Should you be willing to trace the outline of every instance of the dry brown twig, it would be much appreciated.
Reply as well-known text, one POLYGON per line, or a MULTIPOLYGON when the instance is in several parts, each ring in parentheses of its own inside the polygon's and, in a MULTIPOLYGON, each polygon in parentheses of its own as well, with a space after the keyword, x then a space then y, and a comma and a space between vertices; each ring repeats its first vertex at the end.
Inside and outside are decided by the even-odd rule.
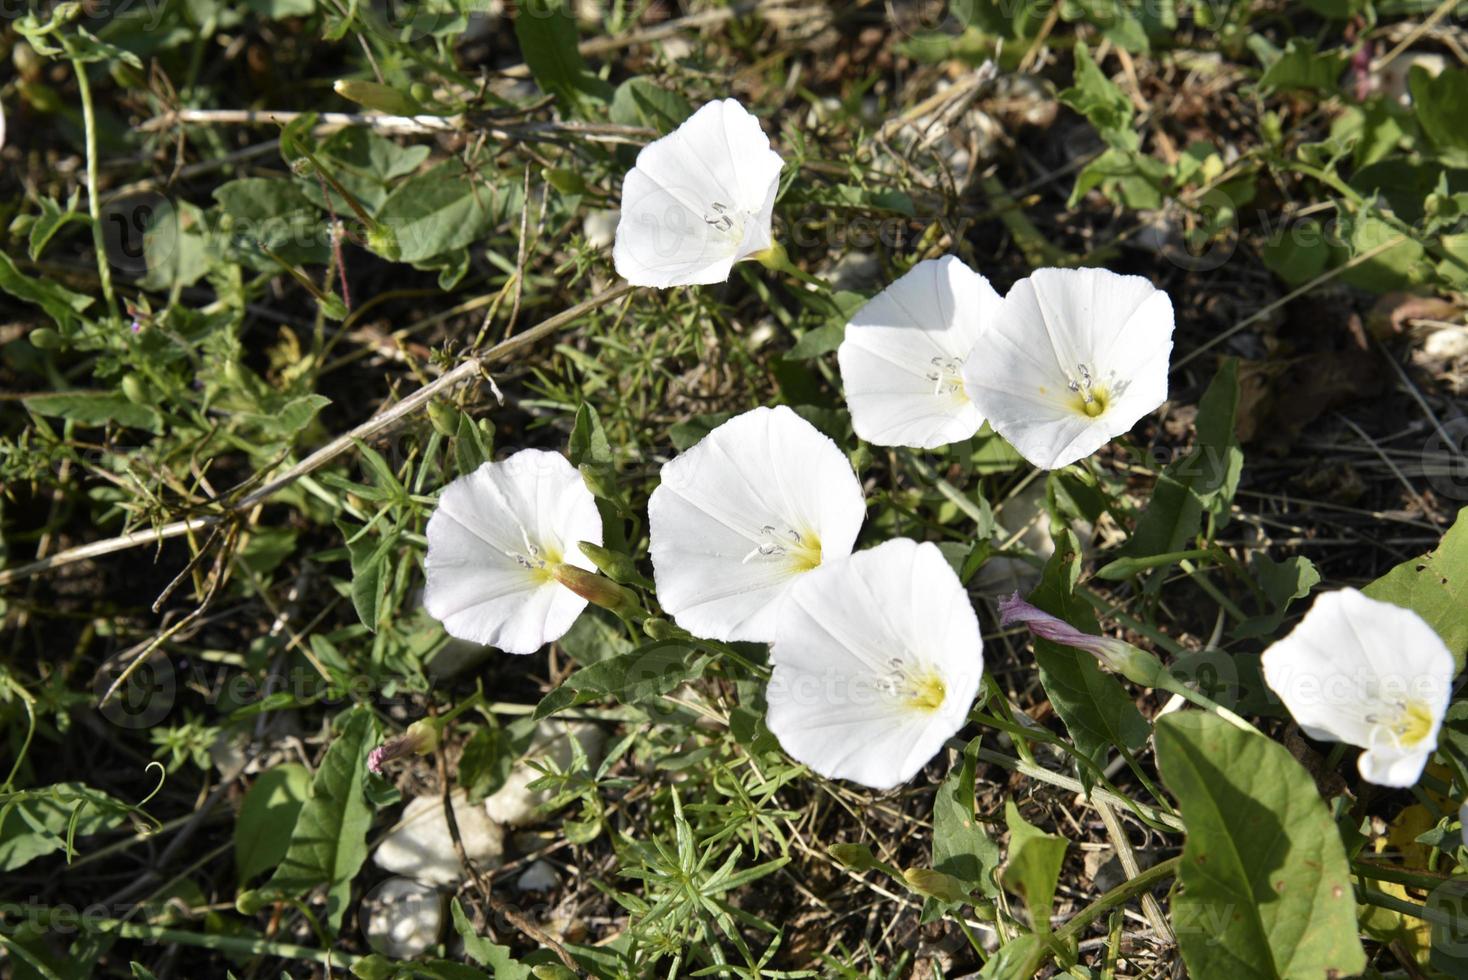
POLYGON ((396 404, 376 414, 314 452, 265 485, 235 501, 226 503, 221 513, 189 518, 148 530, 140 530, 56 553, 48 558, 0 571, 0 586, 73 563, 125 550, 144 544, 153 544, 232 520, 239 520, 242 515, 289 485, 349 451, 357 440, 367 440, 389 429, 428 404, 433 398, 479 376, 491 364, 504 361, 545 337, 578 320, 586 314, 629 295, 636 287, 623 282, 479 353, 467 353, 456 366, 396 404))

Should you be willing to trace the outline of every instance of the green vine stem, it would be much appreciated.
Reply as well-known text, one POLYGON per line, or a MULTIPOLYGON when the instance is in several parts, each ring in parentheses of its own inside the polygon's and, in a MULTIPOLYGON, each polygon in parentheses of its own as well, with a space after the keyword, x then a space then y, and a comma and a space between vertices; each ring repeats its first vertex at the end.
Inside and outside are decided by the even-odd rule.
POLYGON ((60 39, 74 70, 82 104, 85 138, 88 203, 100 285, 114 325, 119 327, 122 321, 112 283, 110 266, 108 261, 101 212, 101 201, 98 182, 98 155, 95 112, 86 66, 68 39, 63 35, 60 39))

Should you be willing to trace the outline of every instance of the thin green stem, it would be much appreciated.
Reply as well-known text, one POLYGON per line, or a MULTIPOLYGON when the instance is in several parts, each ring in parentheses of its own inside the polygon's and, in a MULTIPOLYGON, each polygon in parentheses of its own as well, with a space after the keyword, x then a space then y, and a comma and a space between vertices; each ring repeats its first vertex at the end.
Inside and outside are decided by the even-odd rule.
POLYGON ((1181 856, 1176 856, 1142 871, 1134 877, 1117 885, 1069 919, 1055 934, 1058 939, 1065 940, 1078 939, 1081 933, 1094 921, 1111 910, 1120 906, 1147 891, 1159 882, 1176 875, 1181 862, 1181 856))
POLYGON ((98 154, 94 105, 85 63, 76 54, 69 39, 62 35, 61 42, 73 67, 82 104, 85 139, 88 203, 100 285, 114 325, 121 326, 121 317, 112 283, 110 265, 108 261, 101 211, 101 200, 98 181, 98 154))
POLYGON ((95 918, 46 907, 23 905, 17 911, 17 919, 22 922, 117 937, 206 948, 233 955, 246 956, 266 955, 341 967, 350 967, 362 958, 352 954, 260 939, 185 931, 108 918, 95 918))
POLYGON ((1161 685, 1163 689, 1180 696, 1202 709, 1210 712, 1244 731, 1264 737, 1262 733, 1252 724, 1229 709, 1224 707, 1201 693, 1190 688, 1168 671, 1165 677, 1166 683, 1161 685))

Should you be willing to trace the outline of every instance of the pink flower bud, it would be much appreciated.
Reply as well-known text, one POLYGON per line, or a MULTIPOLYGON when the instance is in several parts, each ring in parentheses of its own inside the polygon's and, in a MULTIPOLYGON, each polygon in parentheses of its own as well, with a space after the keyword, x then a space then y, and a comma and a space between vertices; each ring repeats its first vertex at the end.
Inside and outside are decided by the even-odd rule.
POLYGON ((1035 637, 1093 654, 1106 666, 1136 683, 1149 687, 1168 687, 1166 670, 1156 657, 1122 640, 1085 633, 1066 622, 1041 610, 1024 600, 1016 592, 999 603, 1000 621, 1003 627, 1022 623, 1035 637))

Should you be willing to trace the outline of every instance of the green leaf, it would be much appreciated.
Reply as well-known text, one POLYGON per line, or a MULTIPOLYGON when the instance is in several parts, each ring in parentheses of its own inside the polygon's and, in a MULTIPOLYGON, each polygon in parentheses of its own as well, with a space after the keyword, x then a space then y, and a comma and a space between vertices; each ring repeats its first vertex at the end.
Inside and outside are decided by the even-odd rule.
POLYGON ((283 437, 293 436, 310 424, 320 410, 331 403, 330 399, 317 393, 293 398, 286 402, 273 417, 272 423, 268 426, 269 430, 283 437))
POLYGON ((1018 936, 1006 943, 993 955, 989 958, 978 975, 981 980, 1016 980, 1033 976, 1044 950, 1041 944, 1041 938, 1030 932, 1018 936))
POLYGON ((1084 168, 1078 175, 1068 203, 1074 207, 1091 189, 1099 187, 1107 198, 1120 205, 1136 209, 1154 209, 1161 206, 1169 175, 1166 164, 1136 150, 1111 147, 1084 168))
POLYGON ((987 834, 975 816, 975 782, 976 754, 981 740, 976 737, 966 747, 960 762, 948 775, 938 789, 934 799, 933 816, 932 867, 957 879, 971 891, 976 890, 991 898, 999 892, 992 874, 1001 861, 998 846, 987 834))
POLYGON ((103 792, 79 783, 60 783, 0 799, 0 871, 11 872, 35 859, 68 847, 68 839, 75 840, 118 827, 124 820, 131 808, 103 792))
POLYGON ((611 613, 591 607, 583 612, 559 642, 562 649, 577 665, 584 667, 621 655, 632 652, 635 648, 632 642, 628 640, 626 631, 611 613))
POLYGON ((647 78, 635 75, 617 87, 610 108, 611 120, 620 125, 646 127, 665 134, 673 130, 692 114, 692 105, 681 95, 663 88, 647 78))
POLYGON ((41 307, 63 331, 82 322, 78 315, 92 304, 92 298, 69 290, 52 281, 32 278, 20 272, 5 252, 0 252, 0 288, 17 299, 41 307))
POLYGON ((372 823, 372 811, 363 792, 368 757, 377 739, 376 719, 368 708, 356 707, 348 712, 336 740, 330 746, 312 782, 309 796, 294 826, 285 856, 262 891, 301 899, 318 885, 329 885, 326 910, 331 929, 336 932, 349 903, 351 883, 367 857, 367 835, 372 823))
MULTIPOLYGON (((1036 638, 1034 648, 1040 679, 1052 704, 1073 739, 1077 751, 1099 768, 1106 764, 1113 746, 1134 750, 1145 742, 1151 729, 1117 679, 1103 672, 1091 655, 1036 638)), ((1080 571, 1080 548, 1072 532, 1066 530, 1055 540, 1055 552, 1045 566, 1040 585, 1029 597, 1031 604, 1061 618, 1087 633, 1100 632, 1092 607, 1074 594, 1080 571)), ((1081 779, 1089 785, 1093 773, 1082 766, 1081 779)))
POLYGON ((838 349, 844 337, 845 323, 828 323, 805 332, 786 355, 789 359, 800 360, 813 358, 838 349))
POLYGON ((1321 576, 1312 562, 1307 558, 1296 556, 1277 562, 1263 553, 1256 553, 1250 562, 1256 582, 1268 601, 1269 607, 1265 612, 1240 624, 1232 631, 1234 637, 1241 639, 1274 634, 1292 601, 1307 596, 1310 590, 1321 581, 1321 576))
POLYGON ((110 62, 123 62, 140 71, 144 66, 137 54, 102 40, 84 28, 77 27, 74 34, 68 39, 68 52, 74 60, 84 63, 110 62))
POLYGON ((1328 95, 1337 91, 1340 79, 1346 68, 1349 57, 1342 51, 1319 52, 1312 41, 1301 38, 1290 38, 1285 50, 1264 72, 1259 81, 1260 87, 1267 91, 1305 90, 1328 95))
POLYGON ((529 748, 535 729, 534 723, 517 724, 506 727, 485 725, 477 729, 465 744, 458 771, 458 782, 465 788, 468 802, 477 804, 503 786, 509 777, 513 764, 529 748))
POLYGON ((1412 235, 1399 230, 1383 219, 1367 214, 1343 215, 1342 225, 1347 247, 1352 258, 1375 253, 1340 273, 1340 280, 1367 290, 1383 293, 1408 287, 1426 279, 1430 271, 1423 244, 1412 235))
POLYGON ((1193 977, 1238 980, 1357 975, 1367 966, 1357 931, 1353 885, 1340 835, 1311 778, 1282 745, 1240 729, 1211 714, 1186 710, 1165 716, 1157 725, 1156 750, 1161 777, 1177 798, 1188 833, 1180 870, 1181 891, 1173 898, 1171 913, 1184 961, 1193 977))
POLYGON ((1239 393, 1237 362, 1230 358, 1222 364, 1200 402, 1197 420, 1197 442, 1192 452, 1164 468, 1154 489, 1152 500, 1142 514, 1124 552, 1127 557, 1142 557, 1184 551, 1200 531, 1203 513, 1213 512, 1221 525, 1226 517, 1242 470, 1243 455, 1234 432, 1239 393))
POLYGON ((1369 597, 1414 610, 1443 638, 1453 656, 1457 670, 1462 670, 1468 657, 1468 615, 1463 614, 1468 605, 1468 506, 1459 511, 1455 521, 1436 549, 1415 559, 1401 563, 1362 590, 1369 597))
POLYGON ((1261 248, 1261 256, 1266 266, 1290 286, 1300 286, 1322 274, 1330 263, 1333 251, 1325 227, 1312 217, 1295 224, 1281 227, 1261 248))
POLYGON ((508 196, 486 182, 474 183, 459 163, 450 161, 399 184, 383 202, 375 217, 393 234, 393 254, 384 256, 408 263, 418 263, 474 244, 488 233, 504 210, 508 196))
POLYGON ((264 17, 277 20, 289 17, 299 17, 310 16, 315 10, 316 0, 246 0, 246 5, 255 12, 264 17))
POLYGON ((582 403, 577 410, 568 448, 569 462, 578 467, 585 463, 608 465, 612 463, 612 451, 596 409, 588 403, 582 403))
POLYGON ((1123 150, 1135 150, 1141 141, 1132 125, 1133 106, 1126 94, 1102 72, 1083 44, 1077 43, 1074 48, 1074 65, 1073 86, 1058 93, 1058 99, 1088 119, 1109 145, 1123 150))
MULTIPOLYGON (((1118 46, 1130 52, 1147 52, 1150 48, 1147 31, 1141 19, 1136 14, 1132 5, 1111 0, 1064 0, 1061 4, 1061 15, 1068 21, 1084 21, 1095 25, 1101 29, 1102 35, 1118 46)), ((1155 7, 1171 10, 1171 4, 1136 4, 1135 11, 1142 13, 1150 12, 1155 7)), ((1175 28, 1175 14, 1173 20, 1175 28)))
POLYGON ((1012 800, 1006 800, 1005 816, 1010 835, 1007 860, 1001 874, 1004 887, 1024 900, 1029 911, 1032 929, 1038 933, 1048 933, 1051 929, 1049 919, 1057 883, 1068 844, 1063 838, 1045 833, 1025 820, 1012 800))
MULTIPOLYGON (((414 172, 429 156, 429 147, 421 144, 404 147, 366 128, 352 127, 338 132, 322 143, 316 153, 317 158, 331 174, 369 213, 375 216, 396 182, 414 172)), ((299 178, 298 184, 306 198, 319 207, 325 208, 328 195, 337 216, 350 214, 350 205, 335 189, 323 182, 314 175, 299 178)))
POLYGON ((58 392, 31 396, 23 399, 23 404, 31 410, 43 415, 70 419, 86 426, 99 427, 112 424, 158 432, 161 426, 160 418, 155 410, 145 405, 140 405, 120 396, 78 392, 58 392))
POLYGON ((454 441, 454 450, 456 467, 460 475, 467 475, 473 472, 492 457, 492 439, 488 437, 468 414, 460 414, 454 441))
POLYGON ((1468 163, 1468 127, 1464 127, 1464 107, 1468 105, 1468 71, 1448 68, 1435 77, 1419 65, 1410 68, 1409 83, 1414 113, 1423 130, 1438 148, 1444 161, 1460 165, 1468 163))
POLYGON ((525 62, 536 82, 543 91, 565 102, 574 102, 578 96, 588 96, 604 102, 613 97, 612 86, 590 72, 578 49, 578 35, 574 18, 567 8, 565 0, 521 0, 513 26, 525 62))
POLYGON ((451 902, 451 911, 454 927, 464 944, 464 952, 477 963, 491 969, 496 980, 528 980, 532 975, 531 968, 516 961, 509 947, 495 944, 479 935, 456 897, 451 902))
POLYGON ((680 640, 660 640, 578 670, 569 676, 560 687, 546 695, 537 707, 533 717, 541 719, 567 707, 610 696, 623 704, 633 704, 659 696, 700 675, 709 658, 708 654, 694 652, 694 648, 680 640))
POLYGON ((311 776, 303 765, 287 763, 262 771, 245 794, 235 827, 235 860, 239 883, 243 884, 257 875, 277 866, 286 854, 289 839, 283 832, 284 828, 294 827, 310 790, 311 776))
POLYGON ((89 216, 76 210, 79 197, 79 189, 70 196, 64 209, 54 200, 48 197, 41 197, 39 201, 42 212, 31 226, 28 241, 28 255, 33 260, 37 260, 52 237, 69 222, 89 224, 89 216))
MULTIPOLYGON (((396 532, 391 532, 380 539, 368 534, 349 534, 347 544, 352 570, 351 598, 361 623, 375 633, 381 619, 382 601, 390 582, 391 570, 388 566, 389 553, 397 546, 398 536, 396 532)), ((339 526, 346 532, 350 529, 339 521, 339 526)))
POLYGON ((698 442, 730 417, 731 413, 724 412, 696 415, 672 425, 669 430, 669 437, 675 449, 679 452, 683 452, 698 442))
POLYGON ((229 219, 228 232, 238 252, 254 266, 264 269, 277 268, 274 261, 259 252, 262 245, 289 264, 325 264, 329 256, 327 223, 293 181, 285 179, 259 178, 244 178, 225 183, 214 190, 213 196, 229 219))

